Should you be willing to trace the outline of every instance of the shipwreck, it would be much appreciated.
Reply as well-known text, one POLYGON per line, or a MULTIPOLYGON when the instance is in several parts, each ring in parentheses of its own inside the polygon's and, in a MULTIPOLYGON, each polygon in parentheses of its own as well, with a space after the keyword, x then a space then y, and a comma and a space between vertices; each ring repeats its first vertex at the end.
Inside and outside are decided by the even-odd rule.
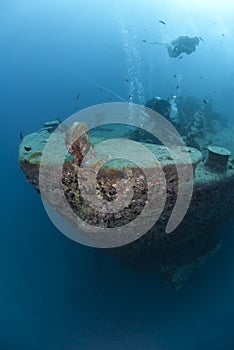
MULTIPOLYGON (((203 264, 221 248, 222 237, 214 232, 213 228, 233 214, 234 204, 234 162, 230 150, 226 148, 228 142, 225 138, 225 144, 217 141, 217 134, 222 131, 230 129, 223 117, 212 111, 211 105, 189 98, 183 100, 174 98, 166 100, 154 98, 148 102, 146 106, 160 113, 172 123, 179 131, 183 138, 190 156, 193 174, 193 190, 189 207, 185 215, 174 231, 168 233, 166 228, 176 202, 178 194, 178 167, 186 171, 187 167, 187 158, 182 155, 177 165, 167 147, 143 132, 141 128, 129 128, 123 132, 122 136, 139 142, 159 160, 165 181, 164 195, 165 199, 163 210, 156 212, 153 205, 147 214, 149 221, 154 215, 159 217, 145 234, 134 238, 131 242, 110 248, 102 247, 106 252, 123 263, 135 269, 153 271, 158 267, 175 289, 179 289, 196 268, 203 264)), ((95 150, 98 144, 108 138, 116 126, 106 124, 103 128, 89 132, 83 119, 68 126, 64 126, 58 119, 52 122, 46 122, 43 128, 24 137, 21 141, 19 148, 19 164, 27 179, 44 198, 60 215, 65 216, 72 225, 72 218, 62 210, 58 197, 54 195, 58 188, 52 186, 58 173, 56 155, 44 161, 44 171, 48 180, 44 185, 43 194, 40 188, 40 169, 44 150, 55 130, 59 130, 67 153, 63 161, 59 186, 62 190, 70 209, 90 227, 109 228, 116 228, 123 227, 137 218, 141 213, 147 202, 147 194, 150 187, 160 182, 161 173, 154 170, 159 167, 151 159, 147 165, 150 180, 146 181, 145 174, 131 162, 121 161, 111 161, 98 168, 93 196, 105 201, 107 206, 115 202, 120 195, 124 196, 128 190, 128 186, 132 187, 131 201, 118 211, 99 211, 89 202, 85 200, 79 184, 78 177, 82 177, 87 186, 83 190, 89 192, 89 188, 93 170, 99 161, 95 155, 95 150), (93 155, 88 161, 90 170, 82 173, 80 169, 85 156, 88 151, 93 155), (47 194, 53 192, 52 196, 47 194)), ((133 236, 141 225, 140 221, 133 230, 133 236)), ((58 141, 55 147, 58 151, 60 146, 58 141)), ((131 148, 128 150, 130 158, 131 148)))

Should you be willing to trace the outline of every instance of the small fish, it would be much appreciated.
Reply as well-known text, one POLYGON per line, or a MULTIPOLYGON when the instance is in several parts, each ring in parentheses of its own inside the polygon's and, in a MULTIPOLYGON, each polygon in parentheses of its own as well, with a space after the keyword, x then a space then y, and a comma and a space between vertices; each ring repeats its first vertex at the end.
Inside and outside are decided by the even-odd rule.
POLYGON ((78 95, 73 96, 74 101, 75 100, 78 100, 80 96, 80 92, 78 95))
POLYGON ((179 89, 179 85, 177 85, 176 88, 177 91, 179 89))
POLYGON ((20 139, 23 140, 23 135, 21 131, 20 134, 20 139))
POLYGON ((176 78, 176 74, 174 74, 174 78, 176 78))
POLYGON ((128 99, 132 99, 133 97, 134 96, 130 95, 129 94, 128 99))
POLYGON ((203 78, 201 75, 200 77, 201 81, 203 78))
POLYGON ((110 98, 107 99, 110 101, 112 101, 114 99, 110 97, 110 98))
POLYGON ((24 150, 28 152, 32 150, 32 148, 30 147, 26 147, 25 145, 24 149, 26 149, 24 150))
POLYGON ((166 22, 165 22, 161 20, 159 20, 159 24, 160 23, 164 25, 166 25, 166 22))
POLYGON ((129 82, 129 80, 127 78, 123 79, 127 82, 129 82))
POLYGON ((204 39, 201 37, 199 37, 200 40, 204 42, 204 39))
POLYGON ((180 56, 179 59, 182 59, 183 57, 184 56, 180 56))
POLYGON ((203 101, 206 105, 208 103, 207 100, 204 99, 203 101))
POLYGON ((148 41, 144 39, 141 41, 145 43, 148 41))
POLYGON ((220 34, 224 37, 225 37, 225 34, 223 33, 220 34))

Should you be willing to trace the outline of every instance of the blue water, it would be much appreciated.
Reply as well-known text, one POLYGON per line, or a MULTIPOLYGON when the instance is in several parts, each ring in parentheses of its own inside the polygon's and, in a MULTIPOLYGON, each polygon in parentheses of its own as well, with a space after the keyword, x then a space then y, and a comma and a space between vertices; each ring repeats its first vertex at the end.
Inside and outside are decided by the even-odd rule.
POLYGON ((64 119, 79 109, 118 98, 109 92, 98 87, 96 82, 126 99, 133 93, 133 102, 140 103, 154 96, 160 95, 166 97, 175 91, 174 72, 180 77, 180 94, 191 95, 201 98, 212 98, 214 107, 233 119, 234 101, 233 97, 234 23, 232 19, 233 4, 227 1, 214 5, 184 1, 130 1, 76 1, 2 0, 0 4, 0 34, 1 52, 0 56, 1 142, 1 180, 0 184, 1 202, 0 259, 0 350, 74 350, 95 349, 198 350, 234 350, 233 322, 234 318, 234 274, 233 239, 234 220, 230 220, 217 227, 225 239, 221 251, 196 273, 179 293, 175 293, 161 278, 158 274, 146 276, 128 269, 105 254, 73 242, 60 233, 49 220, 42 205, 40 197, 26 180, 17 163, 17 153, 20 131, 26 134, 41 127, 45 121, 58 117, 64 119), (195 53, 180 60, 171 60, 163 48, 146 45, 142 40, 170 40, 181 34, 198 35, 204 39, 195 53), (131 88, 126 81, 125 77, 134 82, 131 88), (167 26, 160 24, 157 20, 166 20, 167 26), (80 99, 74 99, 79 93, 80 99))

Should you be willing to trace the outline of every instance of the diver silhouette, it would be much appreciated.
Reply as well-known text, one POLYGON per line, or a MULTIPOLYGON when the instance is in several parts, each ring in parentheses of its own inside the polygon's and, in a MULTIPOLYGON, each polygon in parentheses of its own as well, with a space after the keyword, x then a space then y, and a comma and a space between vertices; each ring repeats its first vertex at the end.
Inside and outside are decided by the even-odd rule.
POLYGON ((167 48, 169 56, 172 57, 176 58, 182 54, 182 53, 186 53, 188 55, 195 51, 196 50, 196 46, 198 46, 200 38, 197 37, 181 36, 176 39, 170 42, 170 44, 167 43, 153 42, 150 44, 156 44, 165 46, 167 48))

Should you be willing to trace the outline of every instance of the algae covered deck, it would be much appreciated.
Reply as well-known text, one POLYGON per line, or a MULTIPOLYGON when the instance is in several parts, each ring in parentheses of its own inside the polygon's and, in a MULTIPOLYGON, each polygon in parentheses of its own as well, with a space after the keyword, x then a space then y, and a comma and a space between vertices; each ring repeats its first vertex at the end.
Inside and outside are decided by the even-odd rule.
MULTIPOLYGON (((136 159, 135 153, 138 142, 132 140, 122 139, 111 140, 111 148, 110 145, 109 140, 102 136, 94 137, 96 136, 90 136, 90 141, 98 151, 98 158, 96 157, 94 152, 92 159, 90 159, 90 165, 100 159, 106 159, 108 162, 108 167, 118 168, 124 166, 131 166, 132 161, 127 161, 127 159, 136 159), (109 162, 110 154, 114 157, 118 158, 109 162), (122 155, 122 159, 120 163, 120 155, 122 155), (124 147, 122 142, 126 142, 124 147)), ((31 165, 39 165, 44 150, 47 143, 51 136, 51 134, 47 129, 42 129, 37 132, 32 133, 25 136, 19 146, 19 162, 23 163, 27 162, 31 165)), ((137 159, 139 163, 145 166, 158 166, 159 161, 162 167, 174 164, 174 160, 169 150, 165 146, 149 143, 141 142, 142 146, 137 153, 137 159), (148 156, 151 152, 151 156, 147 157, 148 156)), ((65 142, 65 135, 63 132, 59 137, 59 132, 55 139, 50 141, 50 146, 52 150, 51 154, 50 165, 55 164, 60 159, 61 153, 64 154, 65 142)), ((187 147, 188 152, 186 152, 182 147, 178 147, 178 155, 180 158, 181 164, 187 162, 187 158, 184 153, 188 153, 192 164, 196 165, 201 161, 202 157, 201 153, 196 149, 187 147)), ((66 159, 64 160, 73 161, 67 150, 66 159)))

